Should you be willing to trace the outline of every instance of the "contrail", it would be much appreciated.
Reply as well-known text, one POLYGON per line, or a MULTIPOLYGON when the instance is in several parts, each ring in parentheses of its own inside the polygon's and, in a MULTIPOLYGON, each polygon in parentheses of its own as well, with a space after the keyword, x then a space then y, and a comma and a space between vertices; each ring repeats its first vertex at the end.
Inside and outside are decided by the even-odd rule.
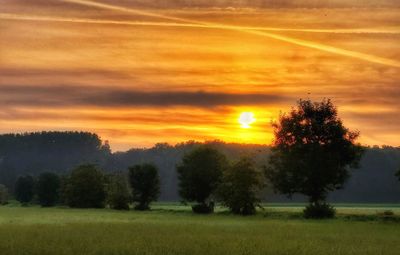
POLYGON ((164 19, 206 26, 210 28, 215 28, 224 29, 243 32, 266 37, 309 48, 315 49, 339 55, 356 58, 362 60, 374 63, 400 68, 400 61, 380 57, 372 55, 349 50, 347 50, 327 45, 314 42, 290 37, 271 33, 246 29, 240 27, 224 25, 198 21, 196 20, 181 18, 144 11, 142 11, 130 8, 95 2, 88 0, 61 0, 61 1, 79 4, 87 6, 91 6, 104 9, 121 11, 134 14, 164 19))
POLYGON ((167 22, 159 22, 137 21, 128 21, 106 20, 79 18, 69 18, 49 16, 40 16, 19 14, 7 13, 0 13, 0 19, 19 20, 41 21, 62 22, 81 23, 115 25, 142 26, 150 26, 173 27, 205 28, 218 29, 232 29, 255 30, 259 31, 296 32, 321 33, 353 34, 400 34, 400 29, 385 30, 363 29, 308 29, 286 28, 269 27, 245 26, 233 26, 227 25, 215 26, 195 24, 167 22))
POLYGON ((88 6, 97 7, 103 9, 113 10, 125 12, 134 14, 139 15, 169 20, 182 22, 191 23, 201 24, 203 22, 199 22, 189 19, 181 18, 170 16, 154 13, 135 9, 108 4, 91 1, 81 0, 61 0, 59 1, 74 3, 88 6))

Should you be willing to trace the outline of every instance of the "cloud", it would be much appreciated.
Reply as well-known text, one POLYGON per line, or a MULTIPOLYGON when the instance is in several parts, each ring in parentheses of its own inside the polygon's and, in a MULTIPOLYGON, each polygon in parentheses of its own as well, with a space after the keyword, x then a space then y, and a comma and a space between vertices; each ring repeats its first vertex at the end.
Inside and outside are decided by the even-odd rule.
POLYGON ((14 106, 63 107, 67 106, 72 107, 86 106, 103 107, 125 107, 142 106, 157 107, 180 106, 187 106, 209 108, 221 106, 242 105, 268 105, 290 100, 288 97, 275 94, 257 93, 247 93, 239 94, 216 92, 210 92, 198 91, 194 92, 184 91, 155 91, 149 92, 119 88, 102 88, 75 86, 29 86, 13 85, 5 86, 1 86, 0 104, 4 106, 14 106))
POLYGON ((11 13, 0 13, 0 19, 13 20, 32 21, 55 22, 80 23, 87 24, 119 25, 136 26, 172 27, 193 28, 203 28, 220 29, 225 27, 228 29, 240 29, 262 31, 289 32, 323 33, 342 34, 393 34, 395 35, 400 34, 400 28, 378 29, 359 28, 357 29, 310 29, 301 28, 279 27, 244 26, 237 26, 221 25, 221 28, 216 25, 212 26, 200 24, 183 23, 165 22, 156 22, 134 21, 126 21, 116 20, 98 19, 76 18, 70 18, 49 16, 24 15, 11 13))
POLYGON ((373 55, 350 50, 348 50, 324 44, 306 40, 304 40, 287 36, 263 31, 257 31, 243 27, 206 22, 190 19, 160 14, 152 12, 110 4, 108 4, 87 0, 63 0, 61 1, 97 8, 123 12, 155 18, 186 23, 190 25, 198 25, 210 28, 228 30, 240 32, 270 38, 292 44, 301 46, 326 52, 338 55, 355 58, 373 63, 385 65, 400 68, 400 61, 395 60, 373 55))

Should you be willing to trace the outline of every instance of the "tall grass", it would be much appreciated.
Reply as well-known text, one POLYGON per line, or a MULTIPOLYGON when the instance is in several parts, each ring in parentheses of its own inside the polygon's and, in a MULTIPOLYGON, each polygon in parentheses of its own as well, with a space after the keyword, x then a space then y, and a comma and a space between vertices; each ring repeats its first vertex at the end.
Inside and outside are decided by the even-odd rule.
MULTIPOLYGON (((85 254, 147 254, 158 255, 181 254, 218 255, 256 254, 399 254, 400 246, 400 224, 395 222, 367 221, 353 221, 342 218, 331 220, 304 220, 300 218, 280 217, 267 217, 261 213, 255 216, 243 217, 220 213, 213 215, 195 215, 185 210, 158 210, 150 212, 123 212, 91 209, 86 210, 59 208, 17 207, 0 207, 0 255, 29 254, 35 255, 58 254, 72 255, 85 254)), ((174 205, 168 205, 168 209, 172 209, 174 205)))

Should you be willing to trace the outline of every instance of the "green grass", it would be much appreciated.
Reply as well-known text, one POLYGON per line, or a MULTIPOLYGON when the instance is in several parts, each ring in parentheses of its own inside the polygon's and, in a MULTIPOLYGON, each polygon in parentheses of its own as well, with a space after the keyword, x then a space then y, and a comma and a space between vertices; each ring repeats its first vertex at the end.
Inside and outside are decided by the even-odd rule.
MULTIPOLYGON (((252 254, 367 254, 399 254, 400 246, 400 222, 381 220, 370 211, 371 206, 353 207, 350 210, 357 211, 357 215, 369 214, 370 216, 362 219, 349 217, 348 211, 349 207, 340 207, 338 218, 330 220, 305 220, 300 217, 301 207, 295 207, 290 210, 286 210, 289 206, 266 207, 265 211, 249 217, 234 216, 227 213, 220 208, 218 213, 211 215, 195 215, 190 212, 189 207, 168 203, 159 203, 154 206, 155 210, 148 212, 138 212, 132 211, 122 212, 105 209, 82 209, 23 207, 14 204, 0 207, 0 255, 27 254, 32 255, 61 254, 144 254, 164 255, 175 254, 221 255, 252 254)), ((400 212, 398 208, 385 205, 384 209, 375 207, 376 212, 382 211, 389 207, 399 216, 400 212)))

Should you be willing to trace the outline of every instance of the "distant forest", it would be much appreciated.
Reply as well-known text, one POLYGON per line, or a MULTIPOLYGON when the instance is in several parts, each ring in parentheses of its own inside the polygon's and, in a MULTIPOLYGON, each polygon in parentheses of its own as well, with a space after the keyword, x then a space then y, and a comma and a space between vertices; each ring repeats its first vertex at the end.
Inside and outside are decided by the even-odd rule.
MULTIPOLYGON (((79 164, 88 163, 95 163, 105 172, 115 172, 126 171, 129 166, 142 163, 153 163, 158 167, 161 180, 161 192, 160 201, 179 201, 177 176, 175 167, 180 161, 185 152, 190 151, 201 143, 190 141, 177 144, 173 146, 166 143, 160 143, 149 149, 132 149, 125 152, 112 153, 107 142, 102 142, 98 135, 85 132, 42 132, 40 133, 12 134, 0 135, 0 184, 5 184, 12 192, 14 183, 18 176, 29 174, 35 177, 44 172, 54 172, 62 175, 67 173, 79 164)), ((355 170, 352 176, 346 184, 344 189, 332 193, 329 198, 330 202, 374 203, 400 203, 400 184, 394 174, 400 167, 400 147, 376 146, 366 148, 366 152, 362 159, 360 168, 355 170)), ((226 154, 229 159, 234 160, 243 155, 252 156, 260 167, 267 164, 270 151, 270 147, 265 145, 254 145, 227 143, 220 141, 207 142, 226 154)), ((275 195, 269 187, 265 191, 265 202, 285 202, 290 201, 281 195, 275 195)), ((297 202, 304 201, 304 197, 296 196, 291 200, 297 202)))

